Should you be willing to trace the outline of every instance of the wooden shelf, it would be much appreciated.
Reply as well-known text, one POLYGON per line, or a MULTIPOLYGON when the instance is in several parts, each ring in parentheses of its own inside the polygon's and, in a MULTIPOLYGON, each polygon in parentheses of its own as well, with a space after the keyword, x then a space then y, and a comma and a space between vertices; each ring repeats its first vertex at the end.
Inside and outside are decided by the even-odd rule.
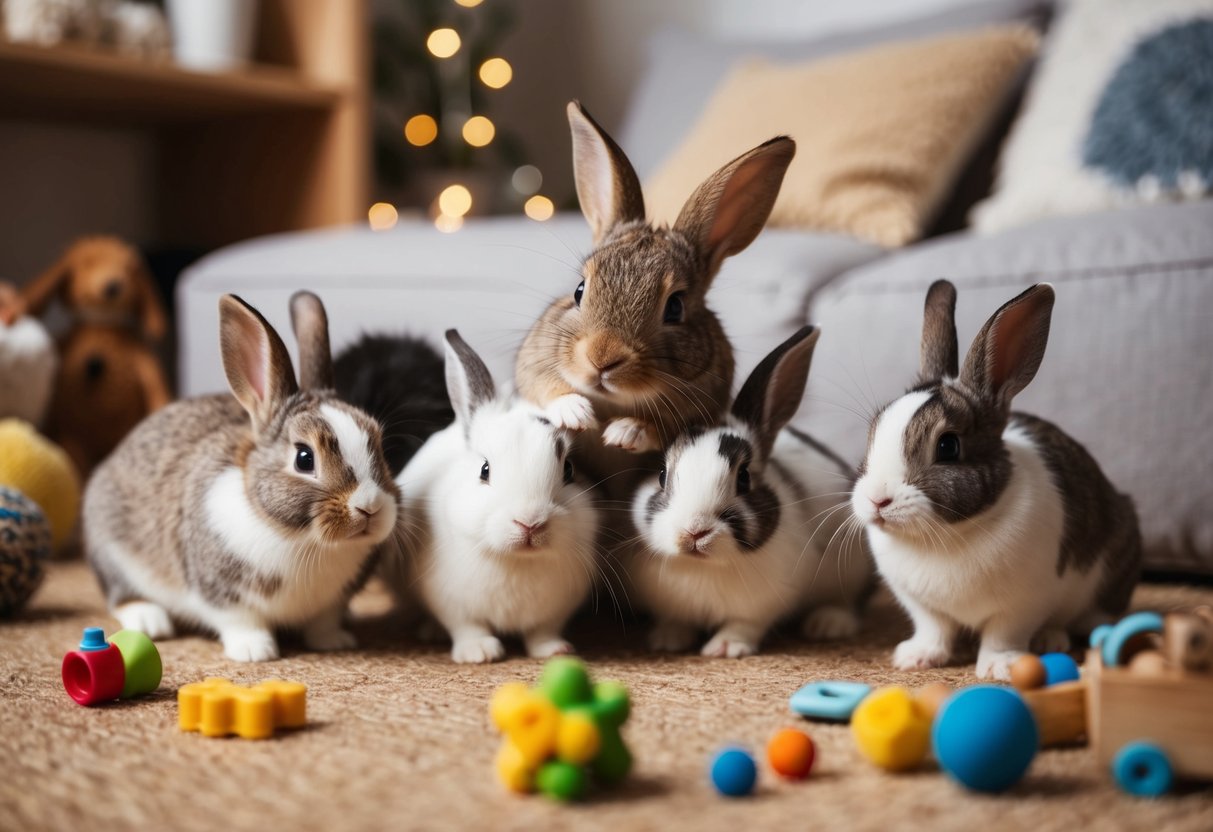
POLYGON ((185 70, 168 61, 152 62, 97 49, 67 46, 44 47, 0 42, 0 109, 5 115, 54 120, 91 120, 115 123, 148 124, 179 123, 278 110, 326 110, 335 104, 343 90, 309 82, 295 72, 282 67, 256 66, 233 73, 204 73, 185 70))

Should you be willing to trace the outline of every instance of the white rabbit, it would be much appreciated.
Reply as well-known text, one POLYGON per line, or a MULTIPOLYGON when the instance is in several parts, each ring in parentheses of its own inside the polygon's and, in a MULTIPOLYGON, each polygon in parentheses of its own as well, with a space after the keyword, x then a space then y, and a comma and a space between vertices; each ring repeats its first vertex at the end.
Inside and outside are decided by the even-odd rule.
POLYGON ((591 591, 596 574, 595 540, 598 519, 585 485, 575 483, 571 460, 572 434, 553 425, 536 406, 498 393, 486 365, 453 329, 446 333, 446 384, 457 419, 451 426, 429 438, 396 478, 404 496, 405 536, 413 551, 389 559, 384 574, 402 596, 413 590, 453 639, 452 658, 459 663, 482 663, 501 659, 506 651, 497 635, 520 634, 531 657, 545 657, 573 651, 561 635, 566 622, 591 591))
POLYGON ((819 330, 805 326, 765 358, 748 378, 723 423, 682 433, 668 448, 661 474, 641 486, 633 501, 633 519, 644 543, 632 553, 626 573, 639 599, 657 618, 650 645, 663 651, 688 649, 702 628, 716 630, 701 652, 706 656, 741 657, 755 653, 766 632, 778 620, 808 608, 802 631, 811 638, 845 638, 858 632, 857 607, 872 581, 872 565, 861 544, 843 528, 850 513, 844 498, 852 476, 846 464, 803 433, 783 428, 799 408, 819 330))

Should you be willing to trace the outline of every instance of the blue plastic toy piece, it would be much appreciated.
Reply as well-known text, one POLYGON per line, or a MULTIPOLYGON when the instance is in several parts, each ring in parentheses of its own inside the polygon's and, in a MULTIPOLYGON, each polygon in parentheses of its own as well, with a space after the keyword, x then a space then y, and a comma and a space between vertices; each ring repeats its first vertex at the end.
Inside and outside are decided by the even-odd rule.
POLYGON ((745 750, 739 747, 726 747, 719 752, 712 761, 709 772, 712 783, 720 794, 730 797, 741 797, 749 795, 753 790, 757 776, 757 768, 753 757, 745 750))
POLYGON ((104 635, 104 629, 97 627, 88 627, 83 630, 82 639, 78 648, 80 651, 89 652, 104 650, 109 647, 104 635))
POLYGON ((827 721, 848 722, 861 701, 871 693, 872 687, 866 684, 847 681, 821 681, 807 684, 793 694, 790 700, 790 710, 807 718, 827 721))
POLYGON ((1049 686, 1065 682, 1079 680, 1080 674, 1078 665, 1069 655, 1062 653, 1050 653, 1040 656, 1040 660, 1045 669, 1046 675, 1045 685, 1049 686))
POLYGON ((1003 791, 1017 782, 1027 770, 1039 747, 1039 731, 1032 713, 1022 698, 1013 689, 993 686, 975 686, 960 690, 946 701, 935 720, 932 733, 934 754, 941 768, 961 784, 972 790, 995 793, 1003 791))
POLYGON ((1130 794, 1143 797, 1157 797, 1169 792, 1173 781, 1173 770, 1170 760, 1162 749, 1150 742, 1138 741, 1126 745, 1118 751, 1112 762, 1113 777, 1122 790, 1130 794))
POLYGON ((1113 625, 1109 624, 1101 624, 1092 630, 1089 637, 1089 647, 1093 649, 1099 649, 1107 636, 1113 630, 1113 625))
POLYGON ((1119 666, 1121 653, 1125 645, 1131 638, 1144 633, 1162 633, 1164 625, 1162 616, 1155 612, 1138 612, 1121 619, 1101 641, 1100 650, 1104 665, 1110 667, 1119 666))

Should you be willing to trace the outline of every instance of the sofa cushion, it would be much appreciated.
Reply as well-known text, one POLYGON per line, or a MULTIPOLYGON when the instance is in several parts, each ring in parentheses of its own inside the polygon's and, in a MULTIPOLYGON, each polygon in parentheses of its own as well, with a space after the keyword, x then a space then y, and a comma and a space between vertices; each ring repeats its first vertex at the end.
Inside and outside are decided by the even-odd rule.
POLYGON ((1118 488, 1134 496, 1152 567, 1213 572, 1213 445, 1207 436, 1213 421, 1213 338, 1208 316, 1213 300, 1213 201, 1096 214, 1041 222, 986 238, 967 234, 944 237, 855 270, 828 284, 812 301, 811 318, 824 326, 810 379, 810 400, 797 422, 835 446, 849 459, 857 462, 864 450, 867 418, 876 407, 903 392, 916 375, 924 293, 932 281, 945 276, 958 287, 957 323, 962 351, 995 308, 1034 282, 1049 281, 1056 287, 1057 297, 1046 356, 1035 381, 1015 400, 1015 408, 1052 420, 1088 447, 1118 488))

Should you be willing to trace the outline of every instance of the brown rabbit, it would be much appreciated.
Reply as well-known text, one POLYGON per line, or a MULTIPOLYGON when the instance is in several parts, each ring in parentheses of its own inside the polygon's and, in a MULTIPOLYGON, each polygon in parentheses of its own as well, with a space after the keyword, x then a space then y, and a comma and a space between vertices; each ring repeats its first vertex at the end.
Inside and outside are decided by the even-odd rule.
POLYGON ((639 180, 624 153, 576 101, 568 105, 577 191, 582 210, 591 227, 595 247, 581 266, 581 281, 571 293, 554 301, 529 332, 518 355, 516 374, 520 394, 544 407, 555 425, 579 431, 604 427, 579 444, 580 463, 592 477, 603 478, 637 465, 623 453, 657 452, 690 426, 713 423, 728 406, 734 370, 732 349, 716 315, 706 305, 705 296, 724 258, 746 249, 766 222, 796 148, 792 139, 780 136, 746 152, 715 172, 690 196, 672 227, 648 224, 639 180))

